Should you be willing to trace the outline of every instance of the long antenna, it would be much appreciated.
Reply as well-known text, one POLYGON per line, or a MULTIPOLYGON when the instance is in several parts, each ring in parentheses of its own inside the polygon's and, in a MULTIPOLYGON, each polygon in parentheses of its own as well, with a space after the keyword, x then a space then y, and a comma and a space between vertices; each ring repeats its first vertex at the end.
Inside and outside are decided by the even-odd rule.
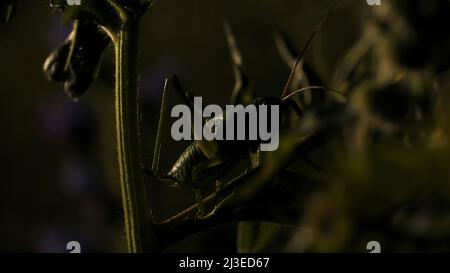
POLYGON ((281 99, 281 101, 285 101, 289 99, 299 93, 310 90, 317 90, 328 91, 339 95, 343 97, 341 98, 347 99, 347 98, 343 92, 330 88, 322 86, 308 86, 295 91, 286 96, 281 99))
POLYGON ((303 62, 306 51, 309 47, 315 36, 329 15, 334 8, 340 0, 338 0, 328 11, 324 16, 316 27, 313 32, 309 37, 304 47, 301 52, 297 58, 294 66, 290 74, 287 82, 282 94, 281 98, 285 97, 287 95, 289 87, 291 84, 295 74, 295 72, 299 64, 303 62))

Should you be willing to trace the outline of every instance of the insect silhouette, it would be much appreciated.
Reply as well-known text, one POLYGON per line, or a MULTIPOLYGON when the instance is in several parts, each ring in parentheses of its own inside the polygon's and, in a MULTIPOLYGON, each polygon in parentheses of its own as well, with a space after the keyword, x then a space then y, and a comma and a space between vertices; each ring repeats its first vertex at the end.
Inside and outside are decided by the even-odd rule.
MULTIPOLYGON (((176 185, 190 185, 195 193, 195 198, 199 208, 199 218, 205 214, 202 193, 202 189, 207 185, 221 179, 238 165, 241 160, 249 159, 249 155, 259 153, 259 145, 263 142, 259 140, 237 140, 196 140, 188 146, 168 172, 160 175, 159 166, 165 121, 168 114, 167 97, 168 89, 173 89, 185 104, 194 112, 193 94, 184 90, 177 76, 170 76, 166 80, 163 92, 157 136, 151 170, 143 170, 146 174, 156 177, 161 180, 168 181, 176 185)), ((281 97, 267 97, 257 98, 252 101, 250 91, 251 84, 243 66, 241 54, 237 46, 235 38, 229 26, 225 23, 225 32, 231 56, 235 80, 235 85, 231 97, 231 105, 242 104, 247 105, 252 104, 256 106, 263 105, 278 105, 280 110, 280 121, 291 109, 300 119, 303 115, 303 110, 294 99, 295 95, 307 90, 315 89, 328 90, 324 87, 318 86, 309 86, 292 92, 288 91, 295 76, 296 70, 303 61, 305 53, 327 16, 326 14, 309 37, 303 49, 297 58, 291 71, 281 97)), ((318 168, 306 155, 300 155, 306 162, 318 168)), ((221 117, 213 117, 225 119, 225 114, 221 117)))

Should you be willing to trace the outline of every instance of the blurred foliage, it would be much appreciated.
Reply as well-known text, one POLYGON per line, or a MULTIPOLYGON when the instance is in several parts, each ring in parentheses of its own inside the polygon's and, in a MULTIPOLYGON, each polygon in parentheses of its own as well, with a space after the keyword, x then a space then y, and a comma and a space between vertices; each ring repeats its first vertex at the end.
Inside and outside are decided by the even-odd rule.
MULTIPOLYGON (((366 243, 373 240, 380 242, 383 251, 403 252, 420 251, 448 251, 448 240, 450 232, 450 223, 448 215, 450 196, 448 158, 448 111, 444 106, 448 100, 448 74, 450 50, 450 36, 445 30, 450 10, 449 1, 385 1, 375 14, 366 18, 366 31, 350 50, 347 58, 341 66, 346 72, 338 71, 333 83, 345 89, 349 98, 347 112, 352 117, 343 124, 341 137, 333 141, 317 155, 326 161, 327 175, 320 180, 324 182, 304 205, 304 211, 299 219, 300 228, 295 231, 287 228, 283 233, 292 234, 292 239, 286 241, 286 251, 341 252, 365 252, 366 243)), ((268 230, 261 224, 260 239, 254 240, 255 228, 248 230, 250 226, 243 228, 247 235, 241 237, 241 250, 248 251, 261 250, 258 243, 267 242, 268 230), (252 238, 253 244, 249 247, 247 238, 252 238)), ((280 242, 276 235, 272 241, 272 249, 276 249, 280 242)))

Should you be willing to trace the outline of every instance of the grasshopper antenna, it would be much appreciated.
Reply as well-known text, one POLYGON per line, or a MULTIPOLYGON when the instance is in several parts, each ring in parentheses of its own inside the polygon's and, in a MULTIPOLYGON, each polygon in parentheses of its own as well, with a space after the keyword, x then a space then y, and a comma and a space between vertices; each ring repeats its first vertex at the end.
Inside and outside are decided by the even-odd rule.
POLYGON ((309 37, 304 47, 297 58, 294 66, 290 73, 289 77, 282 94, 281 98, 283 98, 287 95, 289 87, 290 86, 295 75, 296 70, 300 63, 302 63, 304 59, 304 56, 311 43, 321 27, 328 17, 331 12, 334 8, 340 1, 341 0, 337 0, 324 16, 316 27, 313 32, 309 37))
POLYGON ((330 88, 322 86, 308 86, 310 87, 305 87, 295 91, 286 96, 281 99, 281 101, 285 101, 289 99, 299 93, 309 90, 317 90, 328 91, 337 94, 342 97, 346 99, 347 99, 343 92, 330 88))

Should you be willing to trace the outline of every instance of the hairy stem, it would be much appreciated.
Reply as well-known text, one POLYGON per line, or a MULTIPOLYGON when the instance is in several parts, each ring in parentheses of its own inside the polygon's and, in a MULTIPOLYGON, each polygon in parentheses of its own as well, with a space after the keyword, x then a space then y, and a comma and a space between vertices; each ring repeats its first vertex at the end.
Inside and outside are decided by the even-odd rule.
POLYGON ((118 157, 122 195, 122 199, 124 211, 126 237, 129 251, 133 253, 142 252, 149 252, 155 250, 155 237, 153 233, 153 224, 150 217, 143 178, 141 172, 138 125, 138 102, 137 79, 137 66, 138 20, 132 16, 128 16, 118 33, 118 39, 115 44, 116 58, 116 84, 115 99, 116 125, 118 157))

